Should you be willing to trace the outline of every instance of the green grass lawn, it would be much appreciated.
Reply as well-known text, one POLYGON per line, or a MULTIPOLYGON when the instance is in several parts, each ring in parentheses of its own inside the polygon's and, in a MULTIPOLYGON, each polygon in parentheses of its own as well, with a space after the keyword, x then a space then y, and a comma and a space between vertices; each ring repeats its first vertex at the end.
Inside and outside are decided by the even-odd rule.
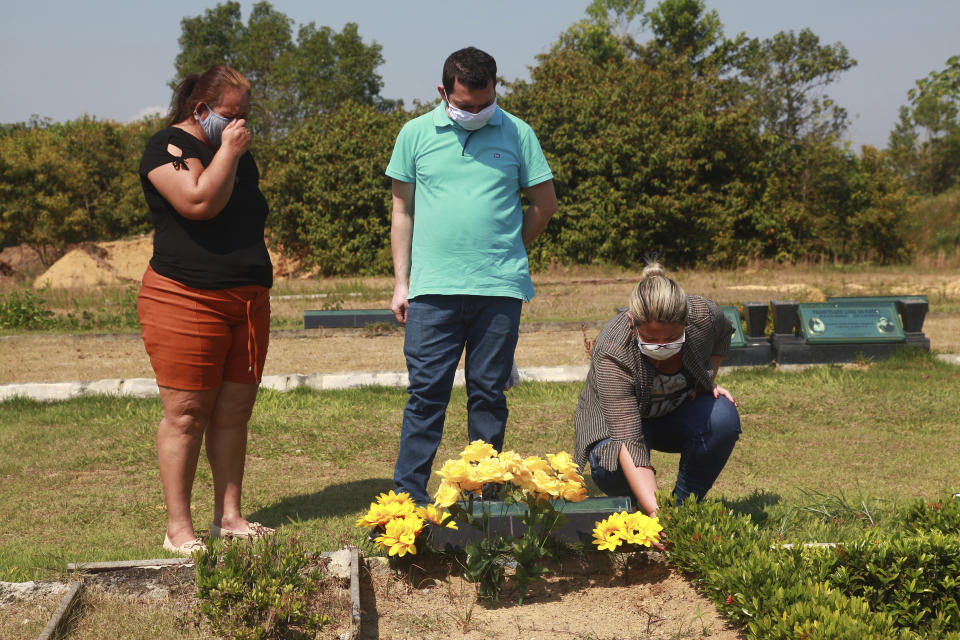
MULTIPOLYGON (((960 491, 960 369, 916 351, 862 367, 823 366, 790 373, 766 368, 741 369, 724 375, 721 382, 739 398, 744 433, 711 496, 749 513, 766 526, 776 527, 786 541, 828 541, 882 521, 897 503, 960 491)), ((167 555, 160 549, 166 523, 153 443, 161 411, 158 399, 88 397, 54 404, 11 399, 0 406, 0 580, 16 581, 61 576, 67 562, 157 558, 167 555)), ((345 391, 261 392, 251 423, 244 502, 248 518, 298 533, 310 549, 325 550, 364 540, 354 522, 378 492, 390 489, 405 393, 402 389, 371 388, 345 391)), ((581 384, 522 384, 508 393, 511 411, 506 446, 526 455, 573 449, 573 415, 581 384)), ((459 389, 455 389, 437 464, 457 455, 466 443, 465 394, 459 389)), ((194 492, 195 525, 203 531, 212 516, 212 485, 208 466, 201 462, 194 492)), ((653 454, 661 489, 671 489, 675 475, 677 455, 653 454)))

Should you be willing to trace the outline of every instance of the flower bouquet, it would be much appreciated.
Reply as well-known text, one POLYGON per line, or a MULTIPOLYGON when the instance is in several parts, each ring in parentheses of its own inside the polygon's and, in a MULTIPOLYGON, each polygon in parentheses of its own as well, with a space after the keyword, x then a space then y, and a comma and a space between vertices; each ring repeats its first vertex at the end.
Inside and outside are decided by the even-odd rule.
POLYGON ((663 528, 659 523, 658 518, 652 518, 640 512, 618 512, 597 523, 593 533, 594 543, 600 551, 605 550, 614 551, 623 544, 649 547, 659 540, 659 535, 663 528))
MULTIPOLYGON (((612 552, 616 551, 621 545, 625 545, 625 551, 635 551, 642 547, 650 547, 660 539, 660 533, 663 529, 657 518, 652 518, 640 512, 617 512, 598 522, 593 532, 594 542, 600 552, 606 550, 612 552)), ((622 558, 624 570, 628 566, 626 558, 622 558)), ((619 564, 614 560, 614 565, 619 564)))
POLYGON ((392 490, 387 493, 382 493, 370 505, 368 512, 356 520, 356 526, 372 530, 372 538, 381 548, 387 550, 389 556, 403 557, 408 554, 416 555, 418 540, 429 522, 456 530, 457 526, 449 513, 433 505, 418 507, 407 492, 396 493, 392 490))
POLYGON ((522 604, 527 585, 548 571, 539 562, 552 554, 547 544, 552 533, 567 521, 562 512, 564 502, 577 502, 586 498, 586 488, 577 466, 566 452, 546 455, 546 459, 536 456, 523 457, 513 451, 498 452, 489 444, 478 440, 469 444, 456 459, 447 461, 438 472, 441 482, 435 496, 434 504, 442 508, 448 508, 455 519, 478 529, 482 533, 481 540, 465 545, 465 577, 477 584, 480 596, 490 603, 499 600, 507 562, 516 566, 512 578, 519 592, 518 602, 522 604), (521 536, 513 536, 490 532, 490 510, 485 495, 494 492, 502 499, 504 507, 521 503, 525 508, 519 520, 525 527, 521 536), (480 513, 476 514, 475 503, 480 500, 480 513))

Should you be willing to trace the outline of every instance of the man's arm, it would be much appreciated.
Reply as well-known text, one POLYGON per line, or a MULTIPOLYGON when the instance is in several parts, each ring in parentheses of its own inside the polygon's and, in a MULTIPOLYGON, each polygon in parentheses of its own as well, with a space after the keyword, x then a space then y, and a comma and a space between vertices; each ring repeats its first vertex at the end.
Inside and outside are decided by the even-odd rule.
POLYGON ((524 192, 531 205, 523 212, 522 235, 523 243, 525 247, 529 246, 546 227, 550 219, 558 209, 558 204, 552 179, 540 183, 527 188, 524 192))
POLYGON ((395 277, 395 287, 391 309, 400 323, 405 324, 407 317, 410 269, 414 211, 415 183, 403 182, 393 178, 392 185, 391 247, 395 277))

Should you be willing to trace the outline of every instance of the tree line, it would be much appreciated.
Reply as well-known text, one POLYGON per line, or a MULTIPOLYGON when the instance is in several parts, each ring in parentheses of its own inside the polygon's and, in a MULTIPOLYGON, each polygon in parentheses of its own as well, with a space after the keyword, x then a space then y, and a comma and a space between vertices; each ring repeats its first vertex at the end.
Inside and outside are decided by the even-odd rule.
MULTIPOLYGON (((756 258, 788 262, 811 257, 891 263, 909 259, 916 252, 909 213, 912 197, 955 189, 960 178, 960 55, 918 82, 910 92, 885 150, 863 147, 858 154, 840 141, 849 124, 847 112, 825 95, 830 83, 857 63, 841 43, 825 44, 811 30, 785 31, 766 39, 725 35, 718 12, 706 10, 703 0, 664 0, 647 12, 643 0, 595 0, 531 70, 530 79, 499 84, 499 104, 532 124, 555 175, 560 211, 530 251, 533 264, 599 262, 632 267, 652 249, 674 265, 734 266, 756 258)), ((433 106, 416 104, 411 111, 379 94, 384 83, 376 71, 383 61, 379 44, 363 42, 355 23, 337 31, 311 24, 297 26, 265 1, 256 4, 244 24, 238 2, 227 2, 183 20, 172 88, 183 76, 222 62, 240 69, 252 83, 254 150, 270 205, 269 234, 284 250, 326 274, 389 273, 390 187, 384 172, 396 134, 405 121, 433 106)), ((119 238, 151 229, 136 170, 145 141, 164 124, 158 117, 126 125, 84 117, 63 124, 41 120, 0 126, 0 246, 21 244, 48 248, 50 260, 71 243, 119 238)))

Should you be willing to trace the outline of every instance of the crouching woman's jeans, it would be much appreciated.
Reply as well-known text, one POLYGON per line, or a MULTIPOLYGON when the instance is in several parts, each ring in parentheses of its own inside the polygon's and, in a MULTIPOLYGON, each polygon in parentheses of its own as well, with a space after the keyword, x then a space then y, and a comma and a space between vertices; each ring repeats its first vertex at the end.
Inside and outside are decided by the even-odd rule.
MULTIPOLYGON (((686 402, 673 412, 662 417, 643 419, 643 435, 650 450, 680 454, 679 469, 673 493, 679 504, 692 494, 700 501, 712 486, 725 465, 741 432, 739 415, 734 404, 724 397, 715 398, 709 393, 699 392, 695 398, 686 402)), ((591 474, 598 487, 609 496, 633 496, 622 469, 611 472, 602 468, 595 453, 597 446, 608 441, 603 440, 595 444, 589 455, 591 474)))

